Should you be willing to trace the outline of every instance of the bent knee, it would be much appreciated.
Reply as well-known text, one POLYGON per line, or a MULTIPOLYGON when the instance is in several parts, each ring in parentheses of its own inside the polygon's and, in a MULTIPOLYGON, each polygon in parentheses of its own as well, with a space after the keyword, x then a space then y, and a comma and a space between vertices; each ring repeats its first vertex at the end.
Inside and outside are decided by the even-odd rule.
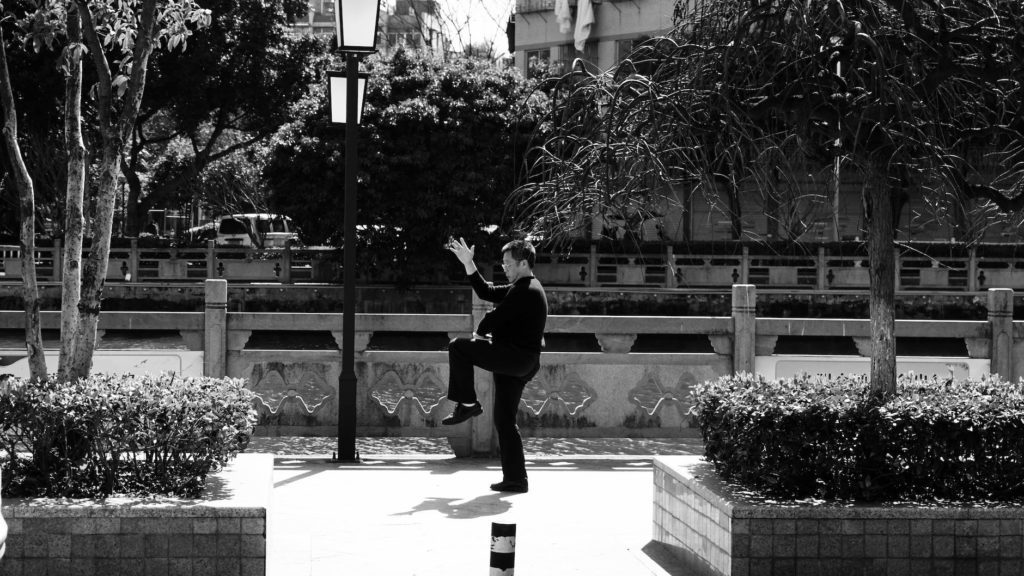
POLYGON ((467 345, 472 341, 470 338, 462 337, 457 337, 451 339, 448 346, 449 351, 456 351, 461 352, 465 350, 467 345))

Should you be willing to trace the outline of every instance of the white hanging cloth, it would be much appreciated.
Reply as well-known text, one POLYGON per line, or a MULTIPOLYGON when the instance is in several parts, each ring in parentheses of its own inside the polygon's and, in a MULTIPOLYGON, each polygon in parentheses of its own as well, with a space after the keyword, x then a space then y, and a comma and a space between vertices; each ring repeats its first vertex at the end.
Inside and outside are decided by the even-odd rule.
POLYGON ((594 22, 594 14, 591 0, 578 0, 577 5, 577 14, 574 38, 576 51, 583 52, 588 37, 589 37, 592 25, 594 22))
POLYGON ((568 0, 555 0, 554 10, 560 33, 565 34, 571 30, 572 26, 572 17, 568 0))

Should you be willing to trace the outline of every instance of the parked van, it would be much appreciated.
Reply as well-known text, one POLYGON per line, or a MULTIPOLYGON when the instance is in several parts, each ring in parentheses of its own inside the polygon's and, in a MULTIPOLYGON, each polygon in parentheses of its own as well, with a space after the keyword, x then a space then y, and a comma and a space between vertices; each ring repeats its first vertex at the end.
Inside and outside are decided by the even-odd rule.
POLYGON ((214 222, 187 230, 190 243, 197 244, 213 239, 218 246, 277 248, 300 244, 297 228, 289 217, 276 214, 262 213, 246 213, 220 216, 214 222))

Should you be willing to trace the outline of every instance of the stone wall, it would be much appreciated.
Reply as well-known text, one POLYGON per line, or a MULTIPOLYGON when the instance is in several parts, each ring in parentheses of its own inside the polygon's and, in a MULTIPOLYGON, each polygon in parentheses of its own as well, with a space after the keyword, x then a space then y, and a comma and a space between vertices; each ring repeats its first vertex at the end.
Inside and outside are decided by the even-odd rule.
POLYGON ((777 504, 756 501, 720 481, 710 464, 695 456, 655 458, 654 538, 694 575, 763 576, 839 576, 847 574, 889 576, 944 574, 976 576, 1017 576, 1024 573, 1024 507, 961 507, 777 504))
POLYGON ((111 498, 106 500, 8 499, 3 506, 3 514, 8 520, 10 531, 6 556, 0 562, 0 574, 7 576, 41 576, 47 574, 94 576, 264 576, 266 572, 266 541, 268 512, 272 486, 273 456, 264 454, 241 454, 221 472, 209 478, 203 496, 195 500, 163 498, 111 498))

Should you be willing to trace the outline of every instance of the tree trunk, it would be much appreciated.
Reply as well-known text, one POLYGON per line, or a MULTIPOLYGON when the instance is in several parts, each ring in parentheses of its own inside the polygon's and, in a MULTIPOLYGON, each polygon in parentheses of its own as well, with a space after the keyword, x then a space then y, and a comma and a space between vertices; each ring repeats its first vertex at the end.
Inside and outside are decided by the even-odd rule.
POLYGON ((894 195, 897 191, 891 189, 888 179, 882 177, 868 186, 869 226, 868 248, 870 265, 870 300, 869 305, 872 348, 871 357, 870 382, 872 393, 881 399, 896 394, 895 316, 894 312, 895 280, 894 229, 894 195))
POLYGON ((96 212, 93 224, 93 233, 89 256, 85 263, 82 281, 82 292, 79 307, 79 335, 71 370, 76 377, 84 377, 89 374, 92 366, 92 359, 96 344, 97 328, 101 308, 102 294, 108 269, 116 191, 120 167, 119 163, 120 151, 113 149, 115 145, 107 144, 104 148, 100 171, 99 192, 96 203, 96 212))
POLYGON ((84 228, 85 149, 81 126, 82 67, 81 24, 77 8, 68 11, 67 26, 69 39, 66 86, 65 111, 65 140, 68 156, 66 194, 65 246, 63 268, 61 307, 61 344, 58 377, 63 380, 74 379, 80 376, 71 369, 79 339, 79 315, 78 311, 81 295, 82 253, 84 228))
POLYGON ((137 236, 146 222, 143 220, 149 215, 142 211, 140 206, 142 189, 140 180, 135 167, 135 159, 133 158, 131 166, 125 166, 122 171, 128 185, 128 196, 126 202, 126 221, 125 223, 127 236, 137 236))
POLYGON ((22 295, 25 314, 25 341, 31 381, 46 380, 47 374, 41 331, 40 310, 35 259, 35 219, 34 186, 25 164, 17 139, 17 118, 5 47, 5 40, 0 30, 0 100, 3 110, 2 140, 12 178, 19 196, 20 244, 23 289, 22 295))
POLYGON ((85 0, 77 0, 76 4, 81 10, 83 30, 95 68, 100 79, 98 88, 97 109, 103 145, 90 254, 84 268, 81 301, 79 305, 79 340, 72 365, 72 371, 80 377, 87 376, 91 369, 104 284, 108 267, 114 211, 120 171, 120 159, 137 118, 145 87, 148 61, 153 49, 156 0, 144 0, 141 7, 138 32, 133 51, 133 64, 126 94, 120 102, 115 102, 111 88, 111 73, 98 33, 85 0))

